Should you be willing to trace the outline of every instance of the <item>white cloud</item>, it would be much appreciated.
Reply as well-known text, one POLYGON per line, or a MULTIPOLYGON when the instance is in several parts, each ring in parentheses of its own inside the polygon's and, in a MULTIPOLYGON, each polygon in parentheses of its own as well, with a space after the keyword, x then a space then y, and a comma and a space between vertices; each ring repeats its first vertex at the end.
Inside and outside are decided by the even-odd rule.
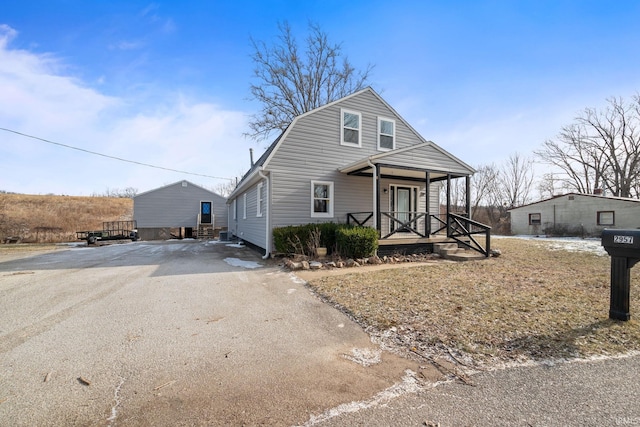
POLYGON ((5 49, 9 42, 14 39, 17 35, 17 31, 9 26, 5 24, 0 24, 0 48, 5 49))
MULTIPOLYGON (((10 48, 10 42, 18 33, 10 27, 3 24, 0 28, 0 91, 4 99, 0 106, 0 126, 71 146, 145 163, 219 177, 233 177, 242 165, 248 166, 248 142, 241 136, 246 124, 246 114, 196 99, 188 99, 175 89, 170 93, 155 93, 153 104, 148 105, 137 99, 108 96, 74 77, 65 74, 66 64, 54 56, 10 48)), ((169 172, 104 158, 0 131, 0 168, 3 172, 0 190, 29 193, 82 194, 102 193, 107 188, 135 187, 143 191, 186 178, 201 185, 213 186, 221 181, 169 172)))

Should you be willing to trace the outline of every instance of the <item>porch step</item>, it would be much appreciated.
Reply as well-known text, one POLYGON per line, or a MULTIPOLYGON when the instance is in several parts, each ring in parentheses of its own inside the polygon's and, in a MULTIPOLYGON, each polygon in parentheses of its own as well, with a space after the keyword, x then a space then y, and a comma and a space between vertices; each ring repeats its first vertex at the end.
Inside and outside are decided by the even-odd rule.
POLYGON ((206 225, 200 224, 197 230, 197 239, 213 239, 214 237, 214 229, 213 225, 206 225))
POLYGON ((443 258, 454 261, 459 261, 482 260, 487 258, 480 253, 475 251, 464 248, 458 247, 457 243, 434 243, 434 253, 440 254, 443 258))

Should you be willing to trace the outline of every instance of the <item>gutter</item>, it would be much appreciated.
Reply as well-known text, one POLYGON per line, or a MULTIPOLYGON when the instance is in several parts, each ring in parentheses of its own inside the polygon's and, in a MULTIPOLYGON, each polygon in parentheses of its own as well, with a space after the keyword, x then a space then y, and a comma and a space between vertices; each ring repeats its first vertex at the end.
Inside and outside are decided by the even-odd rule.
POLYGON ((257 171, 259 176, 264 179, 266 183, 265 188, 265 198, 263 210, 266 206, 265 219, 266 228, 265 243, 265 255, 261 258, 265 260, 270 257, 270 227, 269 216, 270 212, 269 195, 269 177, 264 174, 261 166, 257 171))

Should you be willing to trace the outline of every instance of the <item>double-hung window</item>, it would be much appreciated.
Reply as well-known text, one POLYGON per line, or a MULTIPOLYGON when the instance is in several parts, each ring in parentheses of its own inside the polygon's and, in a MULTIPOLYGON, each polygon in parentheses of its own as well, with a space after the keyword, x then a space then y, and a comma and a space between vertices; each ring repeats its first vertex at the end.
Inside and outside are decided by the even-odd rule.
POLYGON ((360 113, 343 109, 341 112, 341 145, 357 147, 361 147, 362 131, 361 127, 362 125, 362 118, 360 113))
POLYGON ((323 217, 328 218, 333 217, 334 205, 333 182, 315 181, 311 181, 311 217, 323 217))
POLYGON ((384 151, 391 150, 395 149, 395 120, 384 118, 378 118, 378 150, 384 151))
POLYGON ((262 217, 263 213, 263 184, 261 181, 257 186, 257 209, 256 216, 258 217, 262 217))

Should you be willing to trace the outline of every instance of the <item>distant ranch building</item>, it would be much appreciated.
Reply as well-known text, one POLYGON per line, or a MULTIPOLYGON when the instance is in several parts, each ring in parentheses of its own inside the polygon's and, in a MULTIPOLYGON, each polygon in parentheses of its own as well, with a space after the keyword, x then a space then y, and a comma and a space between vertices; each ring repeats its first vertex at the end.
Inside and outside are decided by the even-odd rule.
POLYGON ((599 236, 604 228, 630 229, 640 228, 640 200, 636 199, 574 193, 570 193, 511 209, 511 233, 515 235, 564 235, 599 236))
POLYGON ((134 218, 137 222, 139 237, 144 240, 162 240, 174 237, 212 238, 217 236, 222 229, 227 229, 228 216, 225 198, 212 191, 205 189, 185 180, 140 194, 134 197, 134 218))

